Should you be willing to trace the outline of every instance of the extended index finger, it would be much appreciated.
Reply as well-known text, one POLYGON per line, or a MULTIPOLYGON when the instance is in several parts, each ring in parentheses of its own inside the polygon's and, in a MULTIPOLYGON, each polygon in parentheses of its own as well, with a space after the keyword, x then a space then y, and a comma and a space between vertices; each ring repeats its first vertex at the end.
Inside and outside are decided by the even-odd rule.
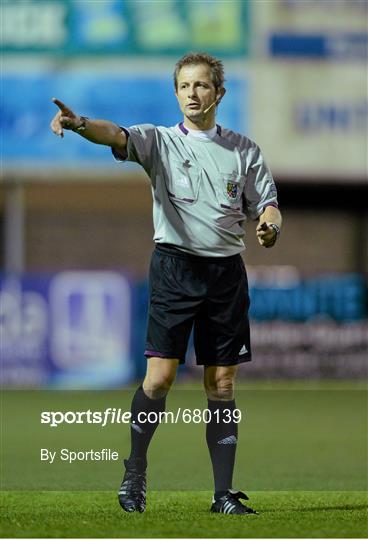
POLYGON ((61 101, 56 98, 52 98, 53 103, 58 106, 61 111, 69 111, 69 108, 61 101))

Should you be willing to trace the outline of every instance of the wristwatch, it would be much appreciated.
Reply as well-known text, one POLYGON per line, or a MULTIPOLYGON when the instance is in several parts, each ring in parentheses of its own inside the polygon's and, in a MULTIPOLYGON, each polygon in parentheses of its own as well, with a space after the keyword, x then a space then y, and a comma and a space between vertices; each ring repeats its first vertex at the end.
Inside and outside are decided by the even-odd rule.
POLYGON ((74 132, 76 132, 80 133, 84 131, 85 131, 86 127, 86 122, 88 119, 87 117, 81 116, 80 118, 81 122, 79 126, 78 127, 73 129, 74 132))
POLYGON ((270 223, 269 226, 271 228, 276 232, 276 237, 279 237, 281 232, 280 228, 275 224, 274 223, 270 223))

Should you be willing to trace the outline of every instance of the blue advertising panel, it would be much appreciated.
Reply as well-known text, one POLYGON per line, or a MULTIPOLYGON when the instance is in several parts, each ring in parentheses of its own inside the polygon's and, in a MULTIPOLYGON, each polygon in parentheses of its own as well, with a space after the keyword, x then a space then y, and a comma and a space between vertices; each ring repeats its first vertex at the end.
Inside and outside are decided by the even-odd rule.
POLYGON ((261 282, 254 281, 250 287, 251 308, 249 313, 253 319, 263 321, 276 319, 280 320, 300 322, 316 319, 323 318, 341 322, 349 322, 364 319, 367 315, 366 285, 363 277, 356 274, 348 274, 341 276, 329 275, 312 279, 302 280, 291 284, 268 286, 261 282))
POLYGON ((321 33, 299 34, 288 32, 281 33, 277 32, 270 35, 269 44, 269 51, 271 56, 280 57, 299 58, 322 59, 343 59, 347 60, 352 59, 367 60, 368 56, 368 33, 341 33, 329 35, 321 33))
POLYGON ((33 386, 54 385, 66 388, 89 388, 114 386, 129 382, 134 374, 131 346, 131 285, 123 275, 115 272, 100 271, 94 272, 68 271, 50 275, 1 276, 0 280, 1 330, 1 383, 7 385, 33 386))
MULTIPOLYGON (((3 135, 2 146, 3 166, 26 167, 45 165, 62 167, 75 166, 117 166, 113 161, 110 150, 105 147, 89 143, 83 138, 67 132, 62 140, 52 133, 49 126, 52 118, 58 109, 51 101, 51 97, 57 97, 80 114, 94 118, 108 119, 125 126, 143 123, 168 126, 174 125, 181 120, 182 116, 175 97, 172 78, 168 76, 161 77, 121 75, 103 76, 96 73, 80 73, 63 71, 52 74, 4 74, 2 81, 3 93, 0 112, 0 129, 3 135)), ((220 105, 217 122, 235 131, 246 132, 244 107, 246 107, 248 88, 246 81, 241 78, 229 77, 226 83, 228 93, 220 105)))
MULTIPOLYGON (((146 365, 144 354, 148 298, 147 282, 131 283, 120 273, 105 271, 66 271, 50 275, 1 276, 0 280, 1 384, 8 386, 73 388, 104 388, 124 385, 144 376, 146 365)), ((252 349, 254 362, 247 366, 247 376, 325 376, 360 377, 366 373, 366 356, 368 344, 368 326, 367 285, 364 277, 356 274, 328 275, 286 283, 269 283, 263 279, 250 279, 252 349)), ((180 372, 198 374, 193 343, 190 339, 185 366, 181 367, 180 372)))

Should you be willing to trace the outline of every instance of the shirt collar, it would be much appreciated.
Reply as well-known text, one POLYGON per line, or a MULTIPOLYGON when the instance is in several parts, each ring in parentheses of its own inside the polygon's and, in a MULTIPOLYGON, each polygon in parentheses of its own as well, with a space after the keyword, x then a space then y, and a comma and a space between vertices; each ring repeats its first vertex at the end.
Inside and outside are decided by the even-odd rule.
MULTIPOLYGON (((186 135, 188 135, 189 132, 188 131, 184 125, 184 123, 182 122, 180 123, 179 124, 179 129, 186 135)), ((216 129, 217 135, 221 136, 221 126, 216 124, 216 129)))

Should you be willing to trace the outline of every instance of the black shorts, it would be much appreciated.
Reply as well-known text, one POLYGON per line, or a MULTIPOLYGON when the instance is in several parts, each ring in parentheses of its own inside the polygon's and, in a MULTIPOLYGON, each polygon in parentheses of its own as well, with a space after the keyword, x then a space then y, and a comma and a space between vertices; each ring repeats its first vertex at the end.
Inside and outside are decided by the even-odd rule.
POLYGON ((251 360, 250 335, 248 313, 249 301, 247 277, 243 261, 240 255, 220 258, 212 257, 201 257, 188 254, 166 244, 158 244, 152 256, 149 274, 149 290, 150 294, 147 335, 145 355, 149 357, 177 358, 184 363, 190 333, 194 324, 194 343, 197 365, 216 365, 221 366, 234 365, 251 360))

